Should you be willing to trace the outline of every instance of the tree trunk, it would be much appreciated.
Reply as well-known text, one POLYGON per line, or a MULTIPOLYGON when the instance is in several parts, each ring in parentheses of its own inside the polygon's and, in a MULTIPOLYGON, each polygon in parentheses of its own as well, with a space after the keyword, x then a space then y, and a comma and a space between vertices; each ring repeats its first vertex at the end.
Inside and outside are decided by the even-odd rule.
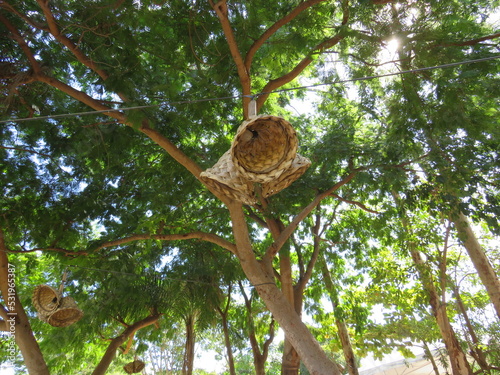
POLYGON ((471 375, 473 374, 465 355, 460 345, 447 315, 446 306, 440 299, 434 284, 430 276, 430 272, 422 259, 420 252, 416 250, 414 244, 409 244, 411 255, 420 275, 420 279, 425 289, 429 296, 429 300, 433 314, 435 318, 448 353, 452 369, 453 375, 471 375))
POLYGON ((455 296, 459 310, 463 316, 467 330, 472 341, 472 346, 470 344, 471 354, 476 360, 478 364, 481 368, 485 374, 490 373, 490 367, 487 362, 486 357, 483 351, 481 350, 480 345, 481 344, 476 334, 468 315, 466 307, 464 304, 459 292, 458 286, 455 286, 454 291, 455 296))
MULTIPOLYGON (((253 359, 255 372, 256 375, 266 375, 265 366, 267 358, 267 351, 264 353, 261 352, 255 333, 253 326, 253 321, 248 323, 252 324, 251 325, 249 336, 252 351, 253 355, 253 359)), ((251 317, 248 319, 252 319, 251 317)))
MULTIPOLYGON (((439 295, 434 284, 431 271, 423 260, 420 252, 417 247, 416 243, 411 240, 408 243, 408 248, 414 263, 415 263, 423 288, 427 292, 432 311, 435 318, 449 356, 450 362, 452 369, 453 375, 472 375, 472 371, 464 353, 460 345, 447 315, 445 302, 440 300, 439 295)), ((412 231, 411 224, 403 212, 402 221, 403 226, 410 235, 412 231)), ((398 193, 393 193, 394 200, 398 206, 400 199, 398 193)))
POLYGON ((298 375, 300 367, 300 357, 288 338, 285 335, 285 338, 282 358, 281 373, 283 375, 298 375))
POLYGON ((264 342, 262 350, 260 349, 258 341, 256 336, 254 322, 252 312, 252 300, 247 296, 241 283, 239 283, 240 289, 243 296, 245 302, 245 306, 247 310, 247 322, 249 329, 249 338, 253 355, 253 359, 255 372, 256 375, 266 375, 265 366, 267 359, 269 351, 269 347, 272 342, 274 338, 274 319, 272 319, 269 328, 269 338, 264 342))
POLYGON ((435 375, 440 375, 439 370, 439 369, 436 363, 433 355, 428 345, 424 340, 423 342, 424 348, 424 352, 427 357, 431 363, 434 371, 435 375))
MULTIPOLYGON (((227 312, 228 311, 224 312, 221 310, 219 310, 220 313, 222 318, 222 322, 224 338, 227 356, 228 360, 229 370, 230 375, 236 375, 234 363, 233 353, 229 334, 229 329, 228 325, 227 312)), ((229 295, 228 298, 230 298, 229 295)))
MULTIPOLYGON (((3 232, 0 231, 0 288, 7 313, 3 316, 6 321, 15 320, 14 331, 14 339, 23 357, 25 366, 30 375, 49 375, 49 371, 39 346, 33 334, 28 318, 22 305, 17 295, 17 290, 15 286, 15 279, 9 278, 9 274, 15 276, 16 272, 12 265, 9 266, 6 250, 8 251, 3 238, 3 232)), ((10 327, 10 323, 6 325, 10 327)))
POLYGON ((110 343, 106 351, 101 360, 92 373, 92 375, 104 375, 112 361, 115 357, 118 349, 122 345, 133 335, 140 329, 141 329, 155 323, 160 317, 160 315, 151 315, 127 327, 122 333, 122 334, 114 338, 110 343))
MULTIPOLYGON (((354 353, 350 339, 348 330, 345 322, 335 318, 335 321, 337 328, 348 370, 349 375, 359 375, 358 367, 356 363, 356 359, 354 353)), ((333 309, 335 310, 337 305, 335 296, 334 287, 330 272, 327 265, 323 254, 320 254, 320 260, 322 273, 326 288, 329 293, 333 309)))
POLYGON ((184 356, 182 372, 183 375, 192 375, 194 362, 195 346, 196 335, 195 330, 195 324, 196 320, 194 315, 190 314, 185 318, 186 336, 184 356))
POLYGON ((296 350, 311 375, 340 375, 338 368, 327 356, 321 348, 319 344, 297 314, 284 295, 275 285, 271 259, 265 259, 257 261, 250 242, 248 229, 241 203, 235 202, 228 202, 228 208, 231 216, 234 236, 237 248, 237 255, 243 270, 250 281, 287 336, 288 339, 296 350))
MULTIPOLYGON (((287 300, 294 308, 296 313, 301 317, 301 310, 297 309, 297 305, 295 302, 292 273, 290 257, 290 248, 285 244, 280 252, 279 258, 280 262, 281 289, 287 300)), ((300 367, 300 358, 297 352, 289 340, 285 333, 284 347, 282 356, 281 373, 283 375, 298 375, 300 367)))
POLYGON ((487 291, 487 292, 500 320, 500 281, 472 229, 466 216, 461 212, 459 212, 458 217, 454 218, 453 222, 458 233, 459 237, 462 241, 474 266, 477 271, 479 276, 487 291))

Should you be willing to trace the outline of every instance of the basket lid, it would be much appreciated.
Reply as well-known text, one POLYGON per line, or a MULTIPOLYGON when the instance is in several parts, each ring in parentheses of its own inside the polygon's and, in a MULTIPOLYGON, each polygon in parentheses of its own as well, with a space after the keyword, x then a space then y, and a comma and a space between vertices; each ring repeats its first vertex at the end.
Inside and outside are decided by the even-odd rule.
POLYGON ((47 285, 38 285, 33 292, 32 299, 34 306, 40 315, 47 315, 51 313, 56 310, 60 303, 61 298, 58 291, 47 285))
POLYGON ((280 117, 267 115, 262 115, 243 122, 239 128, 231 146, 231 154, 233 163, 238 170, 240 174, 250 181, 255 182, 264 183, 269 182, 279 177, 285 170, 289 168, 295 158, 298 146, 298 142, 295 131, 289 122, 280 117))

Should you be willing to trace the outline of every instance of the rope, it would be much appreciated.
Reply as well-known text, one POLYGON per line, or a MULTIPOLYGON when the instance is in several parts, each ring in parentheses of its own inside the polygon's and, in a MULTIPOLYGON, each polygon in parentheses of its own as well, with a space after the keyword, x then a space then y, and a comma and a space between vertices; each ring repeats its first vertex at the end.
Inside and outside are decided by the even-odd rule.
POLYGON ((488 57, 451 63, 427 67, 418 68, 390 73, 340 80, 336 80, 332 82, 307 85, 289 88, 280 89, 268 92, 261 92, 254 95, 237 95, 221 97, 207 98, 167 102, 156 104, 127 107, 112 109, 100 110, 41 116, 36 117, 1 120, 0 123, 19 122, 62 118, 67 117, 73 117, 113 112, 129 111, 141 109, 156 108, 162 106, 168 106, 216 101, 220 101, 238 99, 245 97, 255 98, 259 96, 319 87, 369 80, 393 76, 446 68, 462 65, 487 61, 500 58, 500 54, 488 57))

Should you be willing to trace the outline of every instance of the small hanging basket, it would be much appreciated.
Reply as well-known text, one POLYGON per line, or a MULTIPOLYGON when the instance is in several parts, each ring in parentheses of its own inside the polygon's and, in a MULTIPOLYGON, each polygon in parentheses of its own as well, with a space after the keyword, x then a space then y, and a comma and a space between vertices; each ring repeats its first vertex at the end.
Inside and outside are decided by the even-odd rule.
POLYGON ((61 303, 57 310, 48 316, 46 322, 55 327, 65 327, 70 325, 76 322, 81 319, 83 315, 83 311, 78 308, 76 303, 73 298, 66 296, 61 299, 61 303))
POLYGON ((38 285, 35 289, 32 296, 32 300, 34 305, 36 309, 40 315, 45 316, 49 315, 56 310, 60 303, 61 298, 58 291, 47 285, 38 285))
POLYGON ((63 288, 66 278, 66 273, 65 271, 59 290, 57 290, 47 285, 38 285, 33 292, 32 299, 35 309, 37 310, 39 319, 55 327, 65 327, 70 325, 81 319, 83 312, 78 308, 76 303, 72 297, 62 297, 63 288))
POLYGON ((243 178, 238 172, 232 160, 230 151, 227 151, 212 168, 210 168, 201 173, 200 178, 209 186, 219 193, 246 204, 251 205, 256 202, 254 192, 253 183, 243 178))
POLYGON ((302 175, 309 167, 311 163, 309 159, 298 154, 297 153, 292 163, 288 169, 284 171, 281 175, 274 180, 263 184, 262 187, 262 196, 267 197, 277 193, 286 188, 290 185, 302 175))
POLYGON ((297 154, 298 142, 295 131, 289 122, 280 117, 267 115, 255 116, 241 124, 233 141, 230 150, 225 153, 214 166, 201 173, 200 177, 203 182, 218 192, 243 203, 251 205, 256 203, 254 182, 262 184, 262 196, 267 197, 277 193, 287 187, 304 173, 311 163, 308 159, 297 154))
POLYGON ((137 373, 141 372, 144 368, 145 367, 145 363, 140 360, 134 360, 134 361, 129 363, 123 367, 124 369, 128 374, 137 373))

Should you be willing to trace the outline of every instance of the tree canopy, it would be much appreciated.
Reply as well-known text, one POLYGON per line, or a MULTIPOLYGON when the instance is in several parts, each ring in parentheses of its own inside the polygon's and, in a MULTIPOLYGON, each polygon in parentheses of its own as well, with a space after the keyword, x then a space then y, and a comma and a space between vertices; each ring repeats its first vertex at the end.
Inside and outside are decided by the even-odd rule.
POLYGON ((201 343, 225 353, 228 374, 239 372, 298 374, 356 374, 360 359, 370 354, 378 358, 396 349, 408 357, 418 345, 431 357, 433 345, 443 350, 453 374, 489 373, 500 368, 499 347, 500 294, 498 237, 500 230, 499 1, 296 0, 290 1, 176 0, 20 1, 0 0, 0 162, 0 328, 20 349, 10 358, 8 345, 0 345, 2 362, 13 362, 18 374, 121 373, 125 364, 141 356, 147 364, 146 373, 193 373, 194 348, 201 343), (240 123, 251 118, 250 101, 256 101, 257 113, 279 116, 292 123, 299 140, 299 153, 312 162, 301 177, 276 195, 264 197, 259 183, 251 184, 258 198, 255 204, 242 203, 208 186, 200 176, 229 149, 240 123), (31 298, 35 286, 45 284, 57 288, 66 271, 64 294, 73 297, 84 314, 81 320, 65 328, 53 327, 39 319, 31 298), (275 332, 279 326, 284 332, 284 343, 277 343, 275 332), (281 370, 268 362, 280 352, 281 370), (13 336, 9 335, 11 313, 17 319, 13 336), (375 319, 373 312, 384 312, 384 322, 375 319))

